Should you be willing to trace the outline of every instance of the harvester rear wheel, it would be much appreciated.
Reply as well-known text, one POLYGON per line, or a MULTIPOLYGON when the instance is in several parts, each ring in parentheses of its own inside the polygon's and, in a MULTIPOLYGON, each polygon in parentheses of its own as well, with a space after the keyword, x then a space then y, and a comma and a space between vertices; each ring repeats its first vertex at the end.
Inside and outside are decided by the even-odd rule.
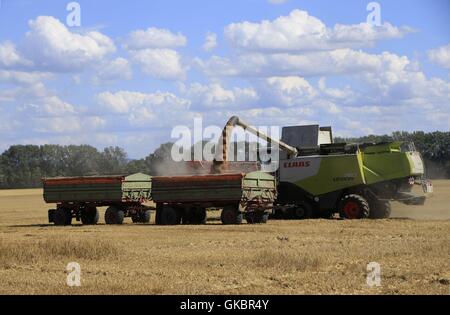
POLYGON ((179 211, 176 209, 172 207, 165 205, 162 211, 160 219, 160 223, 163 225, 177 225, 181 223, 181 217, 179 211))
POLYGON ((370 209, 368 201, 360 195, 354 194, 350 194, 343 197, 340 202, 338 208, 341 218, 348 219, 363 219, 369 217, 370 209))
POLYGON ((99 217, 99 213, 96 207, 86 207, 88 208, 84 208, 81 213, 81 221, 83 225, 95 225, 98 223, 99 217))
POLYGON ((111 207, 108 207, 105 213, 105 220, 106 224, 112 225, 113 224, 119 225, 123 223, 124 217, 125 216, 124 211, 120 209, 113 206, 109 206, 111 207))
POLYGON ((70 210, 62 208, 60 208, 56 210, 53 217, 53 221, 56 226, 64 226, 71 225, 72 219, 72 214, 70 210))
POLYGON ((391 213, 391 206, 389 201, 385 201, 375 200, 371 202, 370 211, 370 216, 368 216, 372 219, 385 219, 390 217, 391 213))
POLYGON ((228 206, 224 207, 221 213, 221 219, 222 223, 226 225, 230 225, 234 224, 237 225, 242 223, 243 217, 242 213, 240 213, 239 208, 240 207, 232 206, 228 206))

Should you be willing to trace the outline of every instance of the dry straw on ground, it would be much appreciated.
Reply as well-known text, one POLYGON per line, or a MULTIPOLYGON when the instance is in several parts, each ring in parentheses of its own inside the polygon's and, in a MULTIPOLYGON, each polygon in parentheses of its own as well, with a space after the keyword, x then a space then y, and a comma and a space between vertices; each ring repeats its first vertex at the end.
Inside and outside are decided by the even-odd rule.
POLYGON ((217 220, 218 212, 210 214, 210 220, 206 226, 186 226, 164 227, 152 225, 134 225, 127 219, 124 226, 105 226, 102 218, 99 226, 56 227, 46 223, 49 206, 43 203, 40 190, 0 191, 0 294, 13 294, 59 293, 66 294, 306 294, 339 294, 343 293, 382 294, 450 294, 450 181, 436 181, 436 195, 423 207, 410 207, 394 204, 393 219, 376 221, 367 220, 359 221, 321 220, 295 221, 270 221, 265 225, 222 226, 217 220), (382 287, 371 288, 366 285, 367 265, 371 260, 381 264, 382 287), (81 287, 71 288, 66 285, 66 265, 73 260, 81 265, 81 287))

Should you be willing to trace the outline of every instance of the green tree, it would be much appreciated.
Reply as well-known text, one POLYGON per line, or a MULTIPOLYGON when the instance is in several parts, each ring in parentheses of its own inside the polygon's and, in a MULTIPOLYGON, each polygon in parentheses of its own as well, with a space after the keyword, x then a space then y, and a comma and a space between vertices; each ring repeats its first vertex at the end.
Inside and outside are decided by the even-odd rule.
POLYGON ((126 152, 122 148, 118 147, 106 147, 100 156, 99 163, 99 170, 101 174, 109 175, 110 174, 120 174, 125 173, 127 169, 128 157, 126 152))

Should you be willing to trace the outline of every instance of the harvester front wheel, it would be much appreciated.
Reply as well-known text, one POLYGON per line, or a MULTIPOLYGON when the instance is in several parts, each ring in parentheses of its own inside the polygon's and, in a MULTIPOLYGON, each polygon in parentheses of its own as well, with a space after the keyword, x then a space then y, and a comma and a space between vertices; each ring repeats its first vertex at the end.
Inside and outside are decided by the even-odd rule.
POLYGON ((243 217, 242 213, 240 213, 239 208, 240 207, 231 206, 227 206, 225 207, 224 207, 221 213, 221 220, 224 225, 233 225, 231 224, 237 225, 242 223, 243 217))
POLYGON ((360 195, 354 194, 350 194, 343 197, 340 202, 338 207, 339 213, 341 218, 348 219, 363 219, 369 217, 370 209, 368 201, 364 197, 360 195))
POLYGON ((81 221, 83 225, 95 225, 98 223, 99 217, 99 213, 96 207, 88 207, 84 209, 83 209, 81 213, 81 221))
POLYGON ((111 206, 112 207, 108 207, 105 213, 105 220, 106 224, 111 225, 115 224, 118 225, 122 224, 125 216, 124 211, 118 208, 111 206))
POLYGON ((372 219, 385 219, 390 217, 391 213, 391 206, 389 201, 385 201, 375 200, 371 203, 370 212, 370 216, 368 216, 372 219))

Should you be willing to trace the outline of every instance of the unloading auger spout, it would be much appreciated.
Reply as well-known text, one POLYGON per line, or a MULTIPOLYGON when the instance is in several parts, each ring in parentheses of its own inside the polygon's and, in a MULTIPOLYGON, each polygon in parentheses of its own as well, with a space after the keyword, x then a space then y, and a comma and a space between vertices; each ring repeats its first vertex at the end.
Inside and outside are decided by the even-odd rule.
POLYGON ((269 136, 246 123, 237 116, 233 116, 227 122, 223 129, 215 159, 213 168, 215 172, 221 172, 228 160, 228 149, 231 137, 231 134, 234 127, 239 126, 245 130, 258 137, 268 142, 277 146, 281 149, 287 152, 289 156, 294 157, 298 154, 298 150, 294 147, 287 144, 279 140, 274 139, 269 136))

